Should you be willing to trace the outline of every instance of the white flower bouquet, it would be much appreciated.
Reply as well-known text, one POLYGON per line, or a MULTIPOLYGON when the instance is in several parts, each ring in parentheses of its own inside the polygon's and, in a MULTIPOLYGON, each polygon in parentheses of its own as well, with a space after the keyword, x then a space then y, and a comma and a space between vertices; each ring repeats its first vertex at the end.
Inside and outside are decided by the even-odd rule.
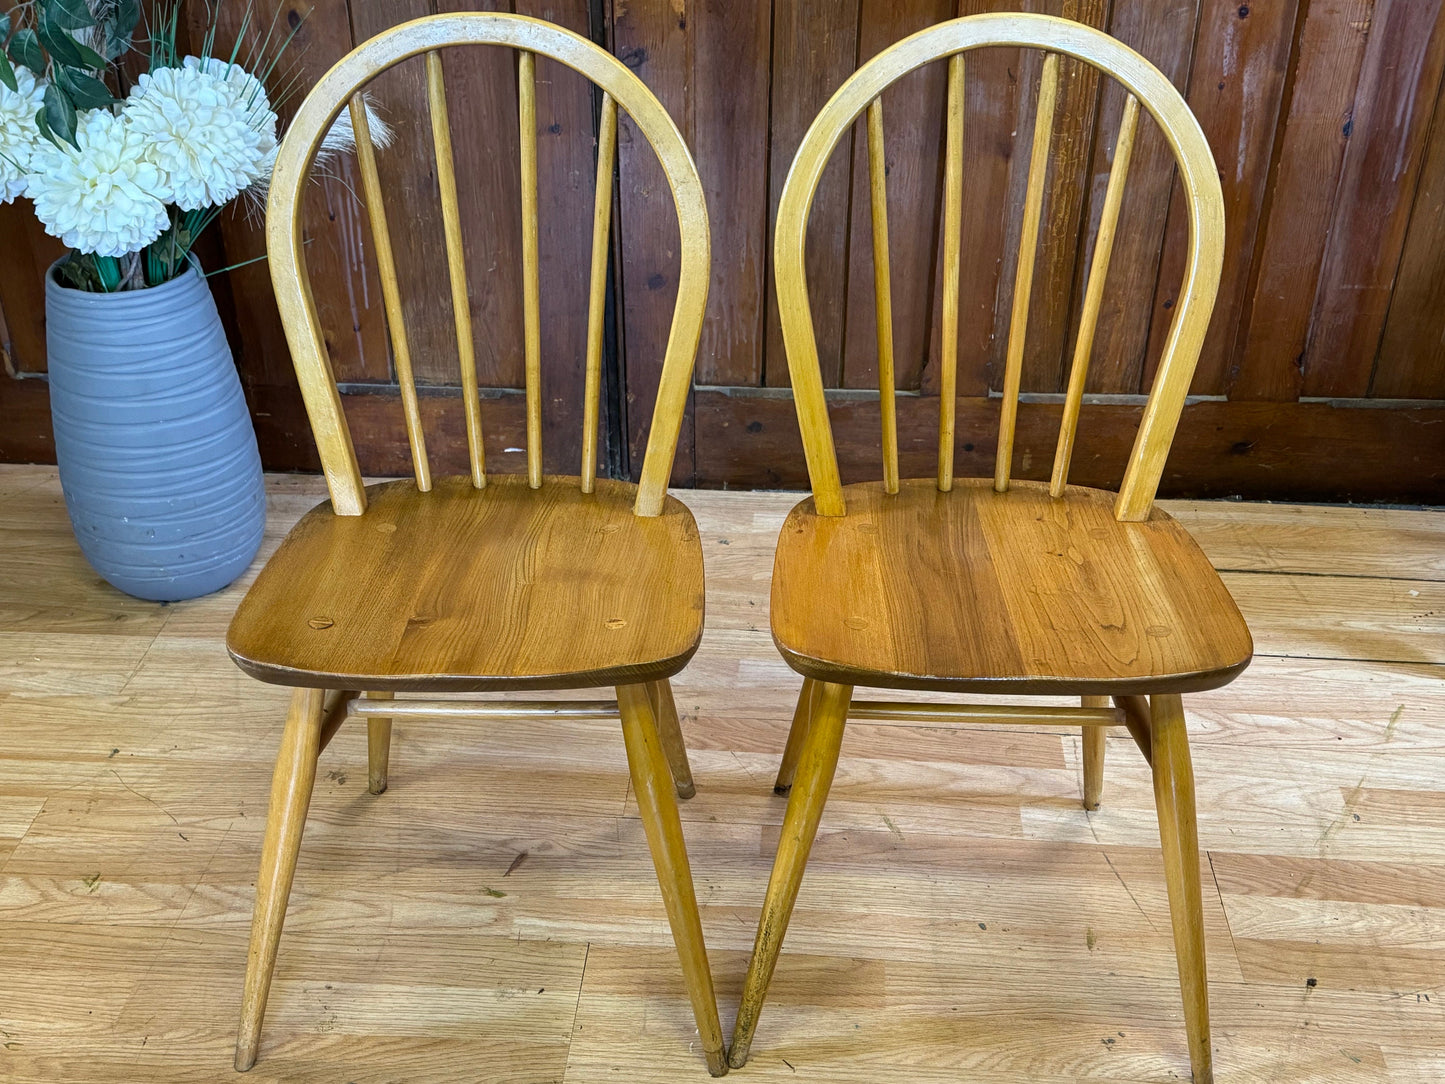
MULTIPOLYGON (((129 85, 117 62, 129 51, 140 17, 139 0, 28 0, 0 18, 0 204, 26 195, 47 232, 61 239, 72 251, 56 271, 64 286, 99 292, 141 289, 169 281, 184 270, 199 234, 238 196, 264 199, 278 146, 278 115, 265 87, 296 31, 278 36, 276 20, 242 57, 249 14, 230 56, 212 55, 214 28, 207 34, 200 56, 180 56, 177 48, 178 6, 162 11, 147 34, 147 70, 129 85)), ((323 142, 323 154, 334 154, 353 145, 346 113, 323 142)), ((386 142, 386 127, 376 120, 372 130, 379 144, 386 142)))

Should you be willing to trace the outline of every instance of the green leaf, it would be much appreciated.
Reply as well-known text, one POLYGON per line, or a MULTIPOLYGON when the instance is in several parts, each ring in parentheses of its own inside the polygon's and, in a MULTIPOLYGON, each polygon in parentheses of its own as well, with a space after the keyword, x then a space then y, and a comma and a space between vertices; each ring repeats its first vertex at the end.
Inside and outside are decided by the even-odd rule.
POLYGON ((140 17, 140 9, 138 0, 118 0, 114 13, 106 25, 106 30, 104 51, 109 60, 115 60, 129 49, 134 32, 140 17))
POLYGON ((78 67, 83 66, 84 62, 79 51, 77 42, 62 30, 49 21, 43 13, 38 24, 39 40, 55 62, 78 67))
POLYGON ((18 92, 18 83, 12 66, 9 60, 0 52, 0 84, 3 84, 13 92, 18 92))
POLYGON ((113 104, 115 100, 106 85, 86 72, 76 69, 60 67, 56 69, 57 81, 61 83, 71 99, 78 108, 84 109, 105 108, 113 104))
POLYGON ((82 30, 96 25, 95 19, 84 0, 44 0, 43 10, 45 18, 56 26, 68 30, 82 30))
POLYGON ((138 0, 117 0, 114 14, 112 18, 113 32, 129 37, 134 31, 139 22, 140 14, 140 5, 138 0))
POLYGON ((0 43, 8 37, 11 27, 11 17, 9 13, 0 14, 0 43))
POLYGON ((85 67, 94 71, 102 71, 108 68, 109 64, 107 59, 83 43, 75 42, 75 47, 78 52, 85 67))
POLYGON ((107 61, 89 47, 79 42, 43 15, 39 24, 39 35, 40 41, 50 53, 54 61, 74 67, 82 67, 94 70, 104 70, 107 66, 107 61))
POLYGON ((8 49, 9 58, 16 64, 29 68, 34 73, 43 73, 46 66, 46 56, 40 47, 35 30, 27 28, 17 31, 11 40, 8 49))
POLYGON ((42 107, 36 114, 35 121, 37 128, 43 137, 56 146, 60 146, 59 141, 51 131, 45 116, 45 110, 43 104, 42 107))
POLYGON ((42 112, 50 132, 79 149, 78 143, 76 139, 77 117, 76 109, 68 94, 56 83, 50 83, 44 92, 42 112))

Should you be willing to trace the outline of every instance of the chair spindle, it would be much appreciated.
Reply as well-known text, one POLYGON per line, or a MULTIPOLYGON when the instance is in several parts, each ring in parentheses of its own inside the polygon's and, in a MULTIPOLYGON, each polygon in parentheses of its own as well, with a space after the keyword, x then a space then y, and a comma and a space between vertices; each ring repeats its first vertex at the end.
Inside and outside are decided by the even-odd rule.
POLYGON ((431 478, 403 314, 391 240, 384 207, 374 148, 362 95, 358 92, 350 98, 349 106, 364 194, 380 276, 384 305, 417 485, 423 493, 431 489, 431 478))
POLYGON ((1139 101, 1131 93, 1126 99, 1116 144, 1090 268, 1060 428, 1050 487, 1051 496, 1060 498, 1065 490, 1093 343, 1135 137, 1139 110, 1139 101))
POLYGON ((598 138, 588 320, 581 472, 581 488, 585 494, 595 490, 604 327, 608 249, 613 177, 617 138, 617 104, 611 95, 603 93, 598 138))
POLYGON ((1024 350, 1045 182, 1057 95, 1059 54, 1049 52, 1044 60, 1037 106, 1014 287, 996 461, 994 487, 999 493, 1008 490, 1024 350))
POLYGON ((485 487, 485 461, 469 296, 455 174, 455 168, 441 54, 435 50, 427 52, 426 65, 429 106, 432 126, 461 376, 466 429, 472 480, 476 489, 485 487))
POLYGON ((962 160, 964 105, 964 57, 961 53, 950 56, 948 63, 944 225, 940 385, 939 450, 937 472, 937 486, 940 491, 951 491, 953 481, 955 431, 961 229, 962 225, 962 160))
POLYGON ((518 63, 518 82, 522 224, 523 293, 525 360, 527 453, 529 487, 536 489, 542 485, 542 447, 540 333, 540 302, 538 241, 535 55, 521 50, 518 63))
POLYGON ((878 369, 885 492, 895 495, 899 490, 894 349, 891 304, 891 283, 887 217, 886 166, 881 96, 871 102, 868 109, 868 140, 878 369))

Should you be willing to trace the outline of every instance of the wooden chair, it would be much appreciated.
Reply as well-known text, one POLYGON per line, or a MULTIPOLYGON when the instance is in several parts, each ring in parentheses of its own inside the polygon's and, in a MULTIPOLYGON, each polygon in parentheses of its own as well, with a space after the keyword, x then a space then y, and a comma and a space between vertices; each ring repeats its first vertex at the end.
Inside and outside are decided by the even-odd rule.
POLYGON ((1204 136, 1175 87, 1144 58, 1103 33, 1069 21, 1036 15, 998 14, 958 19, 915 34, 867 62, 828 102, 805 136, 783 190, 777 218, 775 265, 782 326, 813 494, 790 513, 779 539, 771 597, 773 637, 786 661, 805 678, 775 789, 791 793, 730 1051, 731 1066, 744 1065, 837 763, 845 718, 985 720, 1084 726, 1084 807, 1096 809, 1101 793, 1105 726, 1126 725, 1152 767, 1191 1061, 1198 1084, 1212 1080, 1193 779, 1180 694, 1222 686, 1243 671, 1253 652, 1248 630, 1220 579, 1185 530, 1152 503, 1213 306, 1222 260, 1223 208, 1216 168, 1204 136), (993 44, 1045 50, 1022 222, 994 479, 954 479, 954 408, 962 192, 964 53, 993 44), (1066 485, 1096 320, 1141 105, 1157 122, 1175 155, 1191 225, 1184 285, 1119 494, 1066 485), (1010 481, 1010 470, 1032 275, 1061 56, 1078 58, 1118 80, 1128 90, 1082 309, 1051 483, 1010 481), (944 57, 948 63, 938 477, 898 480, 881 93, 903 74, 944 57), (807 214, 823 168, 840 136, 867 110, 883 450, 883 481, 841 487, 822 386, 804 269, 807 214), (857 686, 959 692, 1080 695, 1082 707, 1020 707, 851 701, 857 686))
POLYGON ((347 716, 367 718, 371 792, 385 790, 391 720, 400 716, 620 716, 631 776, 709 1068, 715 1076, 726 1072, 721 1030, 675 797, 691 797, 693 786, 669 682, 697 650, 703 620, 703 564, 697 528, 688 509, 666 492, 703 316, 710 260, 707 214, 699 177, 682 137, 658 101, 622 63, 586 39, 542 21, 506 14, 438 15, 397 26, 361 45, 329 70, 302 103, 279 152, 267 208, 268 247, 274 287, 331 496, 298 523, 247 593, 228 631, 228 649, 241 668, 263 681, 295 687, 276 766, 261 863, 235 1063, 240 1071, 253 1063, 319 753, 347 716), (486 474, 443 66, 443 48, 481 43, 518 49, 527 432, 527 476, 486 474), (309 286, 302 240, 301 196, 319 142, 344 105, 350 110, 416 479, 363 486, 309 286), (431 480, 388 227, 361 87, 385 68, 424 53, 470 454, 470 476, 431 480), (541 53, 582 73, 602 91, 580 478, 542 475, 534 57, 541 53), (640 485, 595 478, 606 264, 619 106, 652 145, 670 182, 681 234, 678 295, 640 485), (394 694, 576 688, 615 685, 616 701, 478 701, 394 699, 394 694))

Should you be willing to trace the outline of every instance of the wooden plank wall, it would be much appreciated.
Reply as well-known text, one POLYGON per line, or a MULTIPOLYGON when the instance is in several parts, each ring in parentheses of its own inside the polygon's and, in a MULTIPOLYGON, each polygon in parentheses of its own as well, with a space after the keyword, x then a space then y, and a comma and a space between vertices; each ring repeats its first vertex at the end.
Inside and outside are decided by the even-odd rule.
MULTIPOLYGON (((804 479, 771 280, 771 222, 790 162, 814 114, 855 66, 906 35, 954 15, 1018 8, 1066 16, 1103 28, 1148 56, 1186 95, 1215 151, 1225 194, 1228 246, 1220 297, 1164 488, 1176 494, 1445 501, 1445 92, 1445 0, 846 0, 322 0, 284 4, 283 19, 299 20, 301 87, 349 47, 391 24, 431 11, 496 6, 551 19, 605 43, 659 95, 693 149, 708 195, 715 251, 708 311, 674 479, 682 485, 802 485, 804 479)), ((967 67, 963 295, 959 325, 960 471, 989 470, 999 386, 1040 57, 1000 48, 971 55, 967 67)), ((522 442, 514 61, 498 49, 447 54, 481 383, 485 387, 489 461, 512 470, 522 442)), ((1136 151, 1094 351, 1084 416, 1075 479, 1114 485, 1175 304, 1188 239, 1171 156, 1146 121, 1136 151)), ((1025 363, 1019 473, 1042 477, 1124 97, 1118 87, 1072 61, 1063 67, 1025 363)), ((923 472, 936 412, 943 71, 937 64, 907 76, 885 93, 897 373, 903 458, 923 472)), ((539 157, 548 469, 576 471, 593 137, 592 95, 579 76, 539 65, 539 157)), ((846 135, 824 175, 812 213, 808 263, 820 353, 846 475, 873 478, 879 469, 866 145, 860 130, 846 135)), ((405 471, 405 448, 369 241, 348 161, 340 161, 309 198, 308 249, 333 357, 366 469, 405 471)), ((676 224, 654 156, 624 121, 620 134, 613 295, 617 320, 609 460, 621 472, 639 464, 676 288, 676 224)), ((383 76, 372 89, 401 138, 382 158, 383 181, 407 209, 398 252, 434 456, 452 470, 465 465, 453 338, 419 62, 383 76)), ((219 289, 269 465, 304 468, 312 457, 263 263, 232 271, 219 289)), ((39 271, 55 254, 22 205, 0 209, 0 287, 11 372, 44 371, 39 271)), ((0 380, 0 458, 45 458, 49 451, 42 380, 0 380)), ((262 252, 256 223, 227 217, 216 262, 238 262, 262 252)))

